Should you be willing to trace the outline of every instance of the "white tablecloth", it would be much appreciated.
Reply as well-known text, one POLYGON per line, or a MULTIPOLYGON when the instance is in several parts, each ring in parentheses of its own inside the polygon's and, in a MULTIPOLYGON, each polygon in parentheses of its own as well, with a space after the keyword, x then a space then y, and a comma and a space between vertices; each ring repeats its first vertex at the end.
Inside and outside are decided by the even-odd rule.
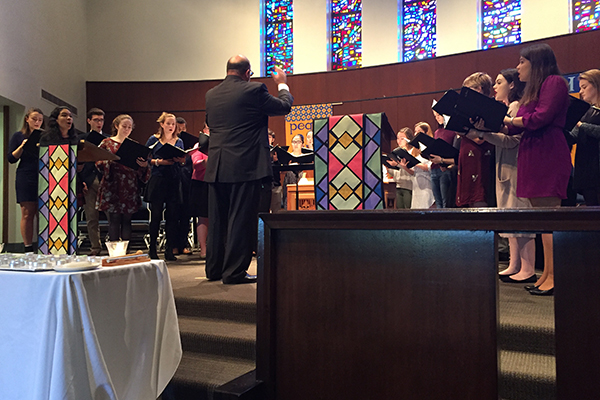
POLYGON ((178 367, 182 352, 175 306, 168 270, 162 260, 128 266, 105 268, 84 272, 63 273, 51 272, 22 272, 0 271, 0 400, 7 400, 83 400, 126 399, 145 400, 156 399, 164 389, 178 367))

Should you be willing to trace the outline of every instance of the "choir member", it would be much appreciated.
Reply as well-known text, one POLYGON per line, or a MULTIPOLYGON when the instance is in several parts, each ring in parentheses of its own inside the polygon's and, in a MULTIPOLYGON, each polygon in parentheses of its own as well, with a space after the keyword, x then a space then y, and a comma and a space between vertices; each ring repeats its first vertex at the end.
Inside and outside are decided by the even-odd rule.
POLYGON ((9 163, 13 164, 19 162, 16 172, 16 199, 21 209, 21 213, 20 228, 25 248, 25 252, 33 252, 34 218, 37 212, 38 202, 38 155, 37 146, 35 151, 25 151, 24 147, 31 134, 35 130, 42 129, 44 121, 44 116, 42 111, 38 108, 30 108, 25 115, 21 130, 13 134, 9 142, 8 157, 9 163))
POLYGON ((600 70, 596 69, 591 69, 579 75, 580 95, 581 99, 591 104, 592 108, 585 114, 570 134, 576 139, 577 147, 575 157, 574 178, 573 176, 574 189, 583 195, 586 206, 600 206, 600 153, 599 149, 600 129, 600 88, 600 70))
MULTIPOLYGON (((141 198, 139 192, 139 182, 146 183, 150 176, 147 160, 141 157, 136 160, 138 168, 134 170, 118 162, 102 160, 95 163, 102 176, 98 189, 96 204, 97 209, 106 213, 108 219, 109 235, 109 241, 131 240, 131 216, 141 208, 141 198)), ((115 155, 123 142, 127 139, 134 128, 134 121, 129 115, 123 114, 116 117, 112 123, 112 136, 103 140, 99 146, 115 155)))
MULTIPOLYGON (((524 94, 517 115, 512 117, 505 117, 504 123, 509 126, 509 133, 523 133, 519 147, 517 177, 517 196, 530 199, 533 207, 559 207, 562 199, 567 198, 567 187, 571 171, 571 162, 569 149, 563 132, 569 101, 567 82, 560 74, 554 53, 546 43, 532 45, 521 50, 519 62, 517 66, 520 80, 526 83, 524 94)), ((552 295, 554 286, 554 274, 552 234, 542 234, 544 250, 544 272, 529 293, 536 295, 552 295)))
POLYGON ((157 151, 167 144, 183 149, 183 141, 175 134, 176 124, 176 117, 172 114, 163 112, 157 120, 159 127, 158 131, 148 139, 146 146, 151 147, 152 151, 150 162, 152 169, 147 188, 145 200, 149 203, 151 216, 150 225, 150 257, 158 260, 157 249, 157 239, 166 204, 165 224, 166 228, 166 240, 165 259, 169 261, 177 260, 172 251, 177 233, 176 227, 177 215, 177 209, 182 203, 181 183, 179 170, 181 163, 185 163, 185 157, 176 157, 172 159, 163 159, 157 155, 157 151))
MULTIPOLYGON (((496 199, 498 208, 531 208, 531 202, 526 198, 521 198, 516 195, 517 179, 517 160, 519 144, 522 134, 508 135, 508 129, 504 128, 502 132, 489 132, 483 127, 484 121, 480 120, 476 125, 477 129, 470 130, 466 137, 473 140, 478 138, 495 145, 496 169, 496 199)), ((508 238, 510 254, 510 262, 508 267, 499 273, 501 280, 508 283, 534 283, 537 279, 535 273, 535 248, 534 235, 528 234, 500 234, 500 236, 508 238)), ((496 100, 502 102, 508 106, 508 113, 510 117, 516 116, 519 106, 519 101, 523 95, 524 83, 519 80, 517 69, 505 69, 497 76, 494 86, 496 100)))
MULTIPOLYGON (((493 197, 493 187, 491 178, 493 169, 494 146, 480 139, 472 140, 463 136, 460 146, 458 165, 456 204, 459 207, 485 207, 492 206, 495 201, 493 197)), ((491 78, 488 74, 481 72, 476 72, 465 79, 463 86, 470 88, 486 96, 490 96, 493 83, 491 78)))

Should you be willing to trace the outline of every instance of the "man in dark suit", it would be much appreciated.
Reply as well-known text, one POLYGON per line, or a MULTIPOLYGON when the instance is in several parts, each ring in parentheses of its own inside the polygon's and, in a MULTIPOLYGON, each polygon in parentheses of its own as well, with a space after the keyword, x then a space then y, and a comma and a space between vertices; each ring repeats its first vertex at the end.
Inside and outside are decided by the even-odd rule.
POLYGON ((265 84, 249 81, 253 74, 247 57, 239 55, 231 58, 227 64, 227 76, 223 82, 206 93, 206 120, 210 130, 210 138, 205 180, 209 185, 209 234, 207 244, 206 276, 210 280, 222 279, 224 284, 250 283, 256 282, 256 277, 247 275, 256 236, 255 230, 261 186, 265 179, 269 179, 272 175, 267 129, 269 116, 284 115, 290 112, 293 100, 288 88, 286 74, 276 66, 273 79, 278 85, 278 98, 269 94, 265 84))

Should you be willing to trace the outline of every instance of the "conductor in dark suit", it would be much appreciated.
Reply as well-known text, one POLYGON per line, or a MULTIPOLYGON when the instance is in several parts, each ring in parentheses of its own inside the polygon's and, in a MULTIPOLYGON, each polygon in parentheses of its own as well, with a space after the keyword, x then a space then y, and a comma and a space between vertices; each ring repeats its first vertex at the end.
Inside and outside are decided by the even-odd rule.
POLYGON ((211 132, 205 178, 209 186, 209 233, 207 244, 206 276, 210 280, 222 279, 223 284, 254 283, 257 277, 247 275, 256 236, 256 222, 261 186, 272 174, 268 137, 268 117, 289 114, 294 99, 288 90, 286 73, 276 67, 273 79, 278 85, 278 98, 270 95, 265 84, 249 81, 253 73, 248 59, 241 55, 230 58, 227 64, 227 76, 224 81, 206 93, 206 120, 211 132))

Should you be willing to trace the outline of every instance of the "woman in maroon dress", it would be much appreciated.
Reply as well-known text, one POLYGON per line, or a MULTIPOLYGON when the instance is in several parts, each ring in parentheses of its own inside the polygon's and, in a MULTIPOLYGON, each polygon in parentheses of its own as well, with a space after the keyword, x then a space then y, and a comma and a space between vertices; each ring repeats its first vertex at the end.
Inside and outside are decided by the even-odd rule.
MULTIPOLYGON (((97 161, 96 166, 103 175, 99 186, 96 206, 99 211, 103 211, 107 214, 109 225, 109 239, 113 241, 131 239, 131 219, 133 214, 139 210, 141 203, 138 187, 138 181, 147 182, 150 176, 147 160, 138 157, 137 162, 139 167, 135 170, 113 161, 97 161)), ((130 134, 134 126, 132 118, 128 115, 123 114, 118 116, 113 120, 112 127, 113 136, 102 141, 99 147, 107 150, 115 154, 123 142, 130 134)))
MULTIPOLYGON (((458 164, 457 189, 456 202, 457 207, 486 207, 495 205, 495 199, 494 182, 492 178, 495 164, 494 162, 495 146, 480 139, 472 140, 463 135, 460 145, 458 164)), ((493 83, 491 78, 488 74, 481 72, 476 72, 465 79, 462 85, 490 97, 493 83)))
MULTIPOLYGON (((563 133, 569 101, 567 83, 561 75, 552 49, 546 44, 536 44, 522 50, 517 68, 520 80, 526 83, 524 95, 520 102, 520 107, 516 117, 505 117, 504 123, 509 126, 510 133, 523 133, 519 147, 516 196, 530 199, 533 207, 559 207, 562 199, 567 198, 567 187, 572 167, 567 143, 563 133)), ((544 249, 544 272, 529 293, 537 295, 552 295, 554 286, 553 275, 553 251, 552 234, 542 234, 544 249)))

